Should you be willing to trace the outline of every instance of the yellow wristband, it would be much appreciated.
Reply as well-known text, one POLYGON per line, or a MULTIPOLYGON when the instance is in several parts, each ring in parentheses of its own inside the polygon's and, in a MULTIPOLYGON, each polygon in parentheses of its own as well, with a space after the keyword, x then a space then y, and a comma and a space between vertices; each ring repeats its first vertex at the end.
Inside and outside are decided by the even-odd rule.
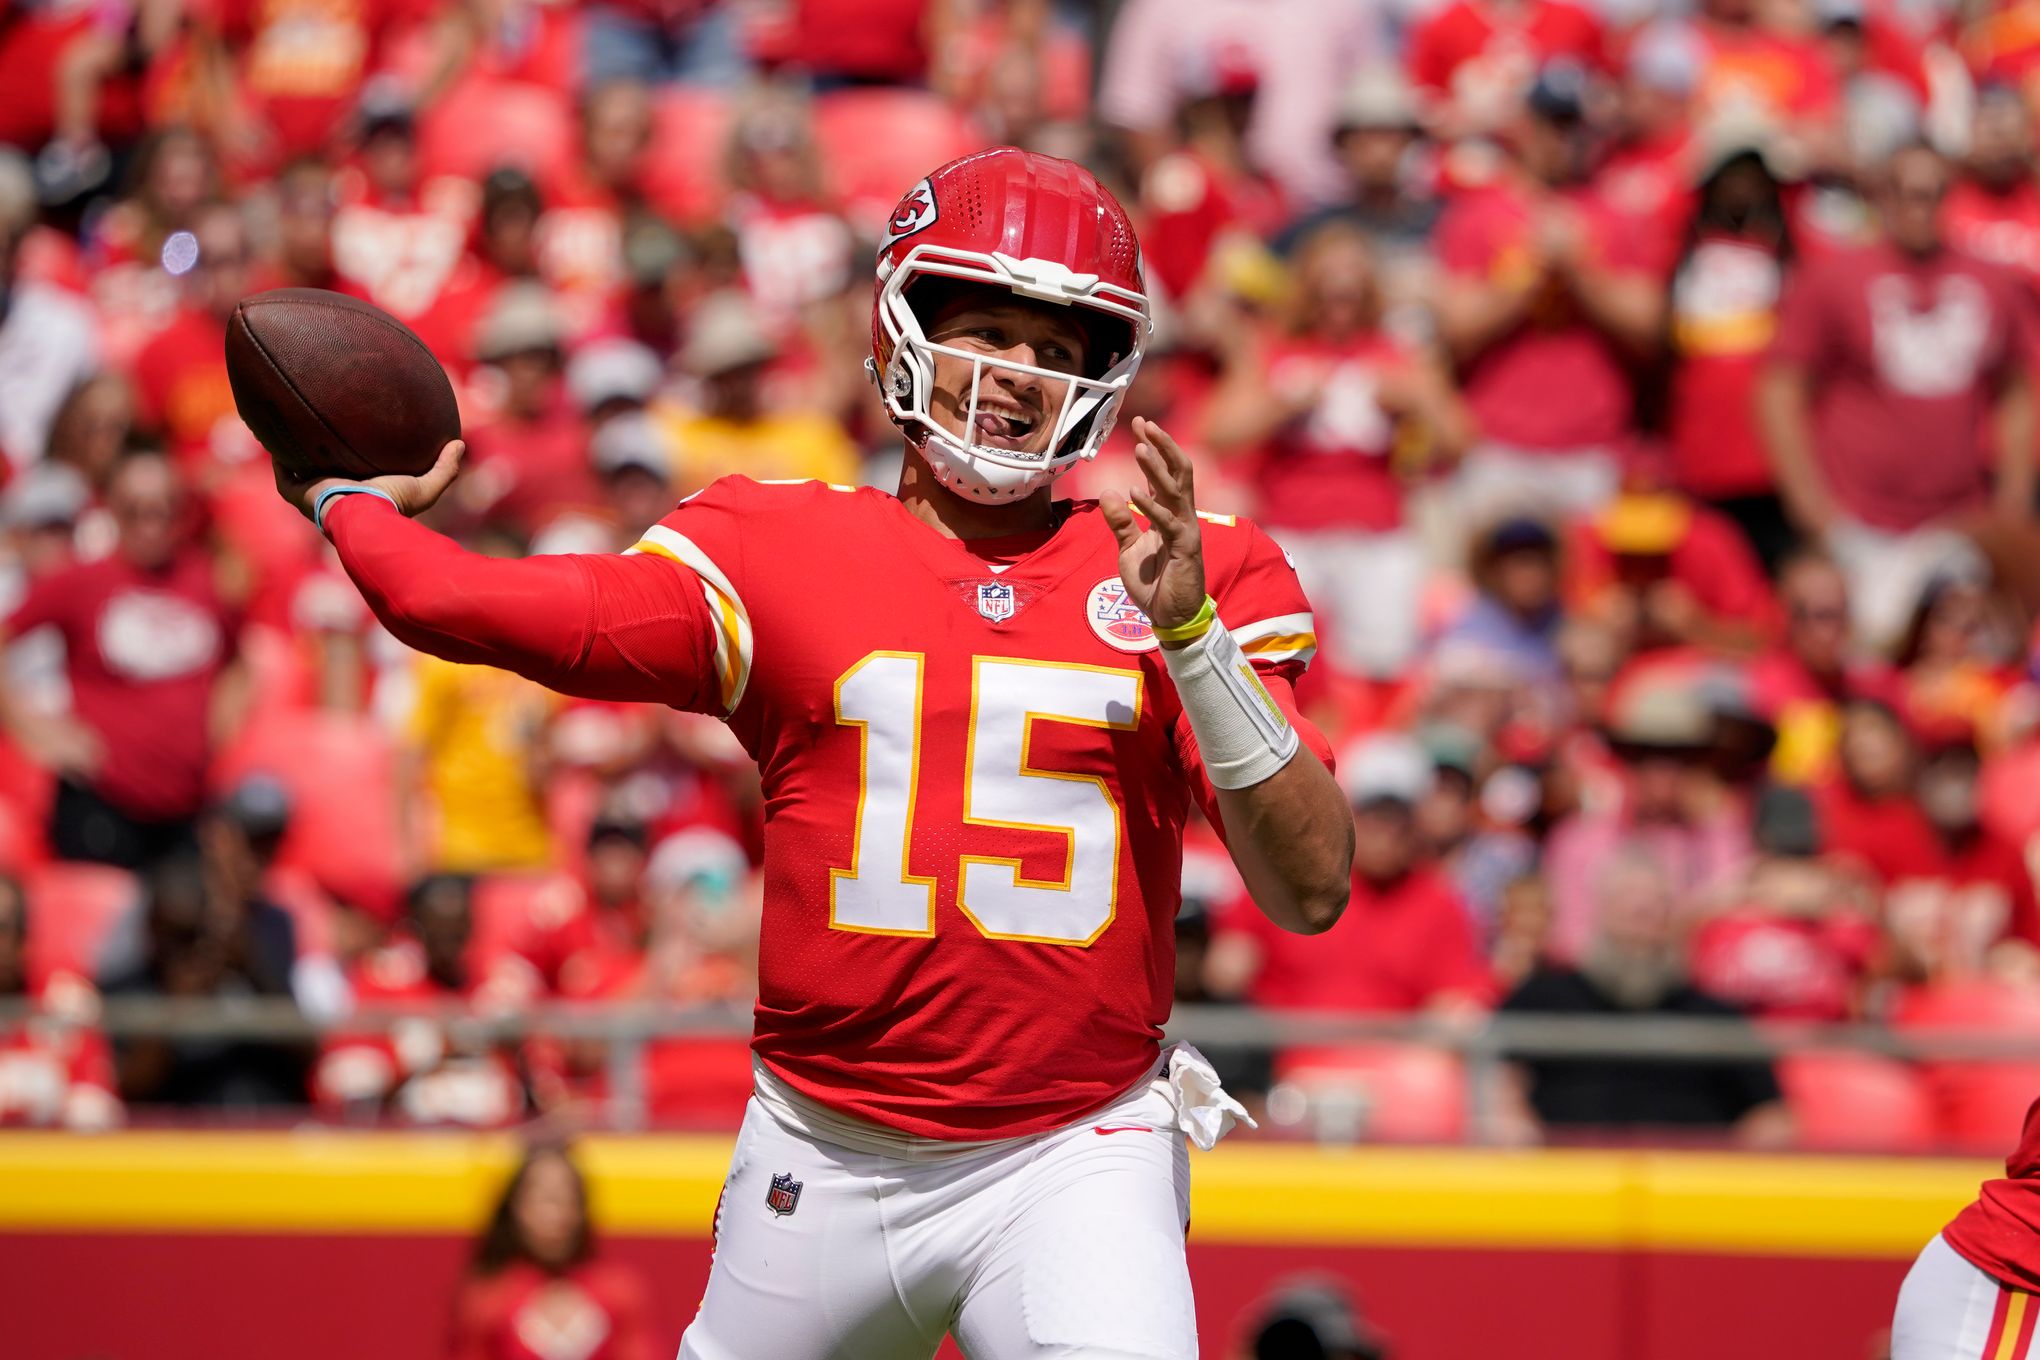
POLYGON ((1211 627, 1216 620, 1215 601, 1207 594, 1198 611, 1185 623, 1172 627, 1152 625, 1152 633, 1158 641, 1166 643, 1189 642, 1202 637, 1211 627))

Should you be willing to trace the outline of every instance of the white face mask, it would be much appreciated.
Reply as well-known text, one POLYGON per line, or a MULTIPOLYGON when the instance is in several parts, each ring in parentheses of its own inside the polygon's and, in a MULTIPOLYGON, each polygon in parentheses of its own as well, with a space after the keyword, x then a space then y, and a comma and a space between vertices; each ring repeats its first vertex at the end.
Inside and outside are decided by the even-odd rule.
POLYGON ((1144 299, 1125 290, 1071 280, 1050 289, 1034 280, 1057 269, 1053 264, 929 248, 914 251, 882 280, 877 323, 893 348, 885 373, 866 361, 892 418, 923 453, 942 485, 969 499, 989 503, 1023 499, 1078 462, 1094 458, 1114 424, 1120 403, 1138 367, 1148 325, 1144 299), (1129 350, 1096 379, 999 359, 931 341, 905 297, 908 281, 923 274, 981 282, 1057 304, 1089 308, 1129 322, 1134 338, 1129 350), (983 444, 973 439, 979 389, 988 367, 1044 380, 1063 391, 1044 450, 1029 452, 983 444), (970 401, 960 434, 944 428, 931 413, 937 354, 971 363, 970 401))

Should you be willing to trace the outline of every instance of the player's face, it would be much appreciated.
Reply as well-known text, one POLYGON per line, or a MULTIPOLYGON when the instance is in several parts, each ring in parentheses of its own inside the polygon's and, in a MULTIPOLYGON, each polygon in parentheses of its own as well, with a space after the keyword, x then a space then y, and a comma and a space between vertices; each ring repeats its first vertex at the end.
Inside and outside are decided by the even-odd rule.
MULTIPOLYGON (((977 364, 956 355, 936 353, 931 412, 946 431, 977 445, 1030 454, 1045 454, 1072 384, 992 364, 977 364)), ((1086 336, 1072 308, 1030 303, 995 289, 964 289, 949 297, 930 320, 929 339, 934 343, 992 359, 1078 376, 1085 372, 1086 336)))

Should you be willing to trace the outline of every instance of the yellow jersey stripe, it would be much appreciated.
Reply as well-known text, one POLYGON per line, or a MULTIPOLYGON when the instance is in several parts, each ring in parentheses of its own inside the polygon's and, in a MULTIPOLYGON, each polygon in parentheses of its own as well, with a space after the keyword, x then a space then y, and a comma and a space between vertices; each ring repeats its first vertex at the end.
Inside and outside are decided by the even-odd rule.
POLYGON ((658 555, 686 567, 696 575, 716 625, 715 662, 723 713, 733 712, 740 701, 748 679, 751 650, 751 640, 748 616, 729 581, 690 540, 661 526, 655 526, 628 552, 658 555))

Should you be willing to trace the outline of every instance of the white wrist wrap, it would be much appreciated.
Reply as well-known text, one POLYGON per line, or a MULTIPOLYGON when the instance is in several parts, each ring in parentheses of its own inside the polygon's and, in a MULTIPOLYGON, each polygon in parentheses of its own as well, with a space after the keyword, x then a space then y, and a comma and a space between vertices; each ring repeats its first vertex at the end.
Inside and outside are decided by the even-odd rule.
POLYGON ((1298 735, 1220 619, 1215 619, 1202 637, 1179 649, 1162 648, 1162 655, 1197 740, 1208 776, 1215 788, 1244 789, 1270 778, 1292 759, 1301 745, 1298 735))

